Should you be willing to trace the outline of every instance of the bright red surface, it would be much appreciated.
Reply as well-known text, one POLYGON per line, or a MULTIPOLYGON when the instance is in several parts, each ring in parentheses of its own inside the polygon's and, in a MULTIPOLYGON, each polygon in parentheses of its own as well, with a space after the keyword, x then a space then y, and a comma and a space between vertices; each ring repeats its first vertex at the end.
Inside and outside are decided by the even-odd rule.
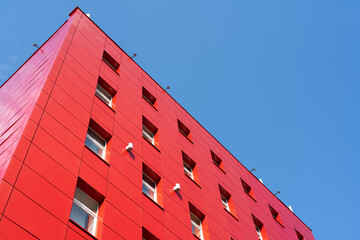
POLYGON ((140 239, 143 226, 159 239, 195 239, 191 231, 189 201, 206 216, 209 239, 257 239, 252 214, 262 222, 269 239, 298 240, 294 228, 302 234, 305 240, 314 239, 310 229, 305 225, 246 169, 197 122, 136 64, 104 33, 78 9, 74 9, 68 20, 0 89, 0 238, 7 239, 93 239, 75 224, 69 221, 72 203, 78 176, 105 198, 101 206, 101 218, 96 237, 100 239, 140 239), (97 122, 105 130, 112 135, 110 147, 105 162, 84 146, 88 126, 90 118, 97 122), (161 177, 161 207, 142 194, 142 166, 143 162, 161 177), (116 105, 113 110, 94 95, 99 75, 116 91, 116 105), (158 150, 142 137, 142 115, 158 128, 158 150), (182 150, 195 162, 199 186, 184 174, 182 150), (238 220, 224 209, 220 199, 219 184, 231 194, 231 206, 238 220), (119 73, 114 72, 102 59, 104 49, 120 64, 119 73), (142 98, 142 87, 146 88, 157 100, 157 110, 142 98), (191 132, 191 142, 178 131, 178 118, 191 132), (212 162, 210 150, 223 160, 223 172, 212 162), (243 191, 240 177, 250 185, 256 201, 243 191), (271 216, 268 203, 279 213, 283 227, 271 216), (130 154, 124 150, 129 141, 133 143, 134 149, 130 154), (172 188, 177 182, 182 186, 179 194, 173 193, 172 188))

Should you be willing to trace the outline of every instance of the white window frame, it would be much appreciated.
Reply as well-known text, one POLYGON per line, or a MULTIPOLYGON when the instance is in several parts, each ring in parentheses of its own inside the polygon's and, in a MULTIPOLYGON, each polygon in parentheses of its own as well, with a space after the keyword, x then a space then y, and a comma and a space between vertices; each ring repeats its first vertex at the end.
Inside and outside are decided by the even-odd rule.
POLYGON ((143 173, 143 175, 147 177, 148 179, 154 183, 155 187, 156 188, 154 188, 147 183, 144 179, 144 176, 142 180, 143 185, 145 185, 145 187, 146 187, 154 193, 154 198, 151 198, 151 196, 150 196, 146 193, 144 191, 144 195, 145 194, 148 196, 156 202, 157 202, 157 194, 156 190, 157 184, 154 180, 147 175, 148 174, 143 173))
POLYGON ((261 230, 256 224, 255 227, 257 234, 259 238, 259 240, 263 240, 262 233, 261 235, 261 230))
POLYGON ((95 94, 105 103, 111 107, 112 102, 112 98, 111 94, 108 93, 103 87, 98 84, 97 85, 95 94), (106 96, 107 95, 109 96, 106 96))
MULTIPOLYGON (((102 137, 95 131, 91 128, 89 126, 86 138, 90 140, 92 142, 97 146, 102 149, 102 153, 100 156, 97 152, 97 155, 104 159, 106 150, 107 141, 102 137), (103 147, 102 144, 101 144, 95 139, 91 136, 90 136, 88 132, 89 132, 89 130, 93 132, 96 136, 103 140, 105 144, 104 145, 103 147)), ((88 147, 91 149, 89 146, 88 147)))
POLYGON ((142 133, 143 137, 144 137, 154 145, 155 145, 155 139, 154 141, 155 134, 151 131, 144 125, 143 124, 142 133))
POLYGON ((184 170, 185 174, 190 177, 190 178, 194 180, 193 173, 193 168, 188 164, 184 161, 183 160, 184 170), (191 170, 191 171, 188 169, 189 167, 191 170), (187 173, 189 174, 186 174, 187 173))
POLYGON ((78 188, 75 189, 79 191, 80 191, 91 200, 97 204, 97 208, 95 213, 84 204, 74 197, 73 202, 74 203, 83 210, 94 218, 93 221, 92 231, 87 231, 90 233, 94 236, 95 236, 96 232, 97 223, 98 219, 98 214, 99 204, 89 196, 80 189, 78 188))
POLYGON ((203 235, 202 226, 201 222, 202 222, 200 218, 199 218, 194 214, 191 212, 190 213, 192 228, 193 235, 195 235, 196 236, 194 232, 193 227, 199 230, 200 234, 200 237, 198 237, 202 240, 203 240, 203 235), (194 222, 192 218, 194 218, 198 220, 200 224, 199 226, 196 222, 194 222))
POLYGON ((225 209, 230 212, 229 204, 228 201, 228 197, 227 199, 224 195, 220 194, 221 196, 221 200, 223 204, 225 209))

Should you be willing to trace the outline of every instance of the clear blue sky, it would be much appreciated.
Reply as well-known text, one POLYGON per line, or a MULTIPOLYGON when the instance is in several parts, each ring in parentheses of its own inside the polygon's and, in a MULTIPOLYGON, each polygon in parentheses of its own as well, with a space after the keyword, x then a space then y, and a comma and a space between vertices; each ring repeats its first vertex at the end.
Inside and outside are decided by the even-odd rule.
POLYGON ((134 52, 138 55, 134 60, 163 87, 172 86, 169 93, 236 157, 249 169, 256 168, 255 176, 263 179, 265 184, 272 192, 281 191, 279 197, 286 205, 292 205, 295 213, 312 229, 317 240, 342 239, 356 239, 360 192, 358 171, 360 167, 360 67, 360 0, 287 0, 185 1, 65 1, 34 1, 3 1, 0 6, 0 83, 4 81, 34 52, 33 43, 42 44, 67 18, 70 11, 77 5, 85 12, 90 12, 93 20, 120 46, 130 55, 134 52))

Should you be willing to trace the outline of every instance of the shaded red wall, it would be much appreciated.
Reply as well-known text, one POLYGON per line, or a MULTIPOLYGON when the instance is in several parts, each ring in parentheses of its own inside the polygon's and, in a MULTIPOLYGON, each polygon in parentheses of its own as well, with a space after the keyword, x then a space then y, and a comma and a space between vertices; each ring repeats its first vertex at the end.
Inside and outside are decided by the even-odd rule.
MULTIPOLYGON (((15 236, 21 239, 93 239, 69 220, 77 179, 81 178, 103 196, 101 224, 97 234, 97 239, 141 239, 142 226, 161 239, 196 239, 191 232, 189 201, 206 216, 206 222, 209 239, 257 239, 252 214, 263 223, 269 239, 298 240, 294 227, 307 239, 314 239, 309 228, 303 223, 266 188, 150 77, 79 9, 75 9, 71 14, 68 22, 42 47, 44 53, 37 52, 0 90, 14 88, 7 96, 3 95, 0 102, 4 107, 5 117, 0 121, 3 130, 25 113, 27 117, 15 124, 22 129, 0 146, 6 157, 1 157, 2 166, 11 159, 15 167, 2 167, 5 176, 0 183, 0 191, 5 192, 0 198, 0 209, 3 214, 0 223, 0 237, 15 236), (111 134, 111 148, 108 153, 108 162, 103 161, 84 146, 90 118, 111 134), (161 202, 159 206, 142 194, 142 168, 143 162, 161 177, 161 202), (94 95, 99 75, 116 91, 116 106, 113 110, 94 95), (26 86, 31 80, 31 72, 44 61, 47 51, 55 60, 53 65, 50 59, 44 64, 44 77, 36 81, 32 94, 20 101, 18 96, 25 96, 25 88, 20 93, 20 86, 26 86), (158 150, 142 137, 142 120, 143 116, 158 128, 158 150), (198 185, 184 175, 182 151, 197 163, 198 185), (232 196, 232 209, 236 210, 235 218, 224 209, 220 199, 219 184, 232 196), (110 69, 101 59, 105 50, 121 65, 118 74, 110 69), (157 98, 157 110, 142 98, 143 86, 157 98), (191 142, 178 131, 178 118, 191 132, 191 142), (222 159, 224 171, 220 170, 212 161, 210 150, 222 159), (251 186, 256 201, 243 191, 241 178, 251 186), (273 219, 268 204, 279 212, 283 226, 273 219), (135 145, 131 155, 123 150, 130 141, 135 145), (176 183, 180 183, 181 190, 178 195, 171 190, 176 183), (21 78, 19 73, 29 74, 21 78), (24 110, 18 111, 25 104, 24 110)), ((17 127, 13 127, 11 132, 16 132, 17 127)))

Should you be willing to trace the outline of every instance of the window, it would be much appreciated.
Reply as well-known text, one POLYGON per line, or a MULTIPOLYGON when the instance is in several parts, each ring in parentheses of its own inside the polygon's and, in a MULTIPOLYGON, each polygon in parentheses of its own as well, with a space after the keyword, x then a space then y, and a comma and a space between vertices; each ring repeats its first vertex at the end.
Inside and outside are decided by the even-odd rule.
POLYGON ((184 170, 184 174, 194 182, 197 186, 201 188, 199 180, 198 172, 196 162, 192 160, 189 156, 182 151, 183 165, 184 170))
POLYGON ((207 239, 208 239, 207 223, 206 222, 205 215, 198 209, 195 206, 189 202, 190 218, 191 222, 192 230, 193 235, 202 240, 207 239))
POLYGON ((109 134, 94 121, 91 118, 89 125, 85 142, 85 145, 100 157, 100 158, 105 159, 106 157, 106 150, 107 144, 110 138, 111 138, 110 134, 109 134))
POLYGON ((221 170, 225 173, 223 165, 223 162, 214 152, 210 151, 211 153, 212 160, 215 165, 221 170))
POLYGON ((161 190, 161 180, 160 176, 151 169, 145 164, 143 162, 142 186, 142 190, 143 194, 144 194, 156 203, 161 207, 162 203, 161 190))
POLYGON ((223 205, 226 210, 230 212, 228 200, 226 197, 221 194, 221 200, 223 205))
POLYGON ((143 137, 147 140, 154 145, 155 143, 154 136, 156 135, 144 125, 143 126, 143 137))
POLYGON ((194 180, 194 168, 196 164, 188 155, 183 152, 182 153, 182 154, 184 170, 185 175, 186 175, 193 180, 194 180))
POLYGON ((196 216, 192 213, 190 213, 191 219, 192 229, 192 233, 196 236, 201 239, 203 239, 202 232, 201 220, 196 216))
POLYGON ((156 190, 156 182, 154 181, 144 173, 143 174, 143 178, 142 183, 143 181, 142 187, 142 191, 149 197, 156 202, 157 201, 156 190))
POLYGON ((95 235, 97 220, 97 216, 99 204, 78 188, 76 188, 75 194, 71 211, 70 218, 87 231, 93 235, 95 235))
POLYGON ((255 230, 257 234, 259 240, 267 240, 268 238, 264 227, 262 222, 260 222, 255 216, 251 216, 253 217, 254 224, 255 226, 255 230))
POLYGON ((156 101, 157 99, 147 90, 143 87, 142 90, 142 95, 145 100, 156 109, 157 108, 156 104, 157 106, 156 101))
POLYGON ((159 238, 155 237, 153 234, 143 227, 142 228, 142 240, 159 240, 159 238))
POLYGON ((191 141, 191 133, 189 129, 179 120, 177 120, 178 122, 178 128, 179 132, 187 138, 187 139, 191 141))
POLYGON ((79 177, 78 179, 74 195, 73 203, 70 215, 70 222, 76 226, 82 228, 94 236, 98 235, 97 229, 102 229, 102 221, 98 221, 98 219, 102 219, 104 210, 102 202, 104 201, 104 196, 99 193, 92 187, 79 177))
POLYGON ((254 201, 255 199, 252 189, 245 181, 241 179, 242 184, 244 192, 250 196, 254 201))
POLYGON ((269 205, 269 208, 273 218, 281 225, 283 226, 279 213, 273 208, 269 205))
POLYGON ((95 95, 101 99, 104 103, 113 108, 114 108, 114 97, 116 93, 115 89, 114 89, 104 80, 100 77, 99 76, 98 83, 96 89, 95 95))
POLYGON ((104 158, 105 153, 106 149, 106 140, 104 139, 96 133, 93 129, 89 128, 88 130, 86 139, 85 144, 87 146, 92 150, 99 156, 102 158, 104 158))
POLYGON ((184 169, 184 173, 189 177, 192 179, 194 179, 193 172, 193 170, 191 166, 189 165, 184 161, 183 163, 184 169))
POLYGON ((143 116, 143 121, 142 134, 143 138, 147 140, 149 142, 156 147, 158 147, 158 140, 157 142, 158 135, 157 137, 158 130, 151 122, 144 117, 143 116))
POLYGON ((295 228, 295 230, 296 234, 299 240, 304 240, 303 234, 302 236, 295 228))
POLYGON ((118 72, 119 66, 120 64, 111 56, 105 51, 104 51, 102 60, 111 68, 116 72, 118 72))
POLYGON ((237 220, 238 220, 235 209, 235 206, 230 193, 223 188, 223 187, 219 185, 219 189, 221 201, 225 210, 226 210, 237 220))
POLYGON ((263 240, 263 238, 261 232, 261 228, 258 227, 260 226, 255 225, 256 232, 258 236, 258 238, 259 240, 263 240))

